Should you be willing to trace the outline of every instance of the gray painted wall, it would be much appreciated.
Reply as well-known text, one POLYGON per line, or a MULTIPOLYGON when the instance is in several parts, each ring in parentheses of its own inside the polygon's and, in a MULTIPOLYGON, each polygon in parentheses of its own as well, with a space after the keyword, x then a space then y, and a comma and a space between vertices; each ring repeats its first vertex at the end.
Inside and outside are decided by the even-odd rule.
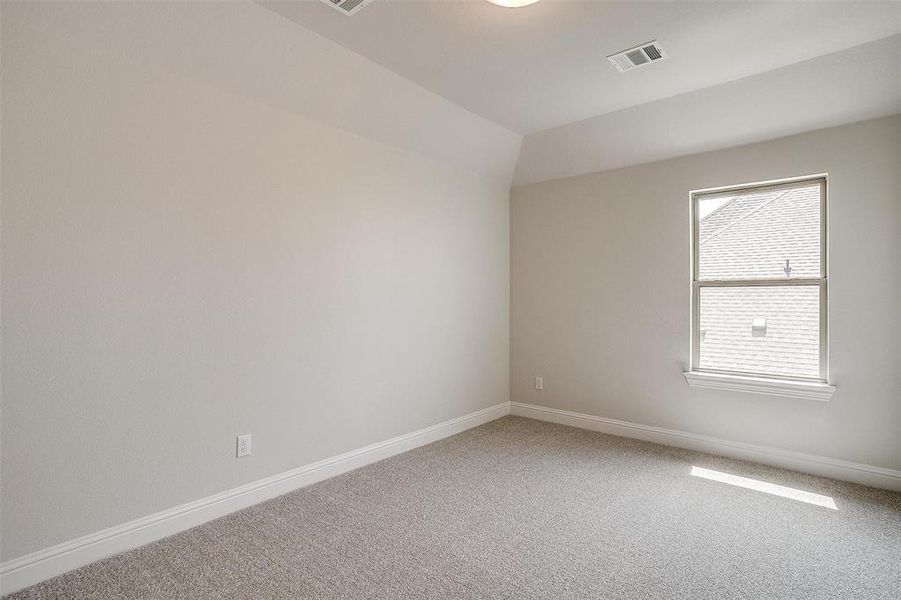
POLYGON ((514 188, 511 207, 511 400, 897 469, 901 466, 901 189, 901 116, 893 116, 736 148, 514 188), (689 190, 829 172, 829 260, 830 372, 837 390, 829 403, 689 388, 681 375, 689 364, 689 190), (545 391, 533 390, 533 376, 543 375, 545 391))
POLYGON ((274 474, 509 400, 509 183, 521 139, 256 5, 229 3, 3 3, 2 44, 2 532, 3 561, 274 474), (254 456, 235 460, 235 434, 252 432, 254 456))

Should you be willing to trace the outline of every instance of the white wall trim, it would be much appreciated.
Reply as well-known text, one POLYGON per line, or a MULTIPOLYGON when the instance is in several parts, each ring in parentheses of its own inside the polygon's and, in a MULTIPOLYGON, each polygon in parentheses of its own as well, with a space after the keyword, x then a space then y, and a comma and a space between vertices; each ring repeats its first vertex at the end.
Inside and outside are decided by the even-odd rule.
POLYGON ((510 402, 505 402, 410 433, 376 443, 247 484, 120 525, 116 526, 11 560, 0 565, 0 594, 7 594, 117 553, 152 542, 263 501, 458 433, 509 414, 510 402))
POLYGON ((407 434, 357 449, 117 526, 113 527, 8 561, 0 565, 0 594, 7 594, 111 555, 155 541, 266 500, 472 428, 509 414, 726 456, 901 492, 901 471, 791 451, 725 440, 696 434, 517 402, 505 402, 407 434))
POLYGON ((640 439, 665 445, 695 450, 728 457, 751 461, 792 470, 889 490, 901 491, 901 471, 815 455, 721 439, 708 436, 562 410, 511 401, 511 414, 626 437, 640 439))
POLYGON ((694 371, 688 371, 683 374, 690 387, 745 392, 759 394, 824 401, 828 401, 836 390, 835 386, 825 383, 789 380, 785 380, 694 371))

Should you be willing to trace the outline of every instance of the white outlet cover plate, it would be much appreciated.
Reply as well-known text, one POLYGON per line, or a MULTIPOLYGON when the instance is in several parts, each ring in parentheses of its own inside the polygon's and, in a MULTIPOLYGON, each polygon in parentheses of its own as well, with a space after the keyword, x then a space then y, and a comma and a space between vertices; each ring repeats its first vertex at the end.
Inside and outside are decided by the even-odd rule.
POLYGON ((246 434, 237 436, 237 458, 248 456, 250 456, 252 452, 251 434, 246 434))

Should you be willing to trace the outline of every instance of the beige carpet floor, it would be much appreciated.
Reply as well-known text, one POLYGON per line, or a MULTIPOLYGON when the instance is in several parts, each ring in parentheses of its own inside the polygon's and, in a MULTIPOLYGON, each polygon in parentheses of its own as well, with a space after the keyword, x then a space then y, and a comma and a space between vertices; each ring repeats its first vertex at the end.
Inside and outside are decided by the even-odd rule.
POLYGON ((101 561, 15 594, 12 598, 382 598, 663 599, 901 598, 901 495, 742 462, 515 417, 506 418, 264 503, 144 547, 101 561), (832 498, 837 510, 691 475, 692 466, 772 483, 832 498))

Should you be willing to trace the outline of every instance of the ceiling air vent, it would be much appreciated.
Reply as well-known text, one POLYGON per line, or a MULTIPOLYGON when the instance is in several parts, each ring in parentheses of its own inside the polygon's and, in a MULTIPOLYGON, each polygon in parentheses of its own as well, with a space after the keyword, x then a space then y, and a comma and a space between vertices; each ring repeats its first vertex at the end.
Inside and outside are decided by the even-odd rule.
POLYGON ((323 0, 321 1, 331 6, 340 12, 349 16, 353 15, 372 0, 323 0))
POLYGON ((610 63, 614 65, 620 72, 631 70, 667 58, 666 54, 661 48, 656 40, 607 56, 610 63))

